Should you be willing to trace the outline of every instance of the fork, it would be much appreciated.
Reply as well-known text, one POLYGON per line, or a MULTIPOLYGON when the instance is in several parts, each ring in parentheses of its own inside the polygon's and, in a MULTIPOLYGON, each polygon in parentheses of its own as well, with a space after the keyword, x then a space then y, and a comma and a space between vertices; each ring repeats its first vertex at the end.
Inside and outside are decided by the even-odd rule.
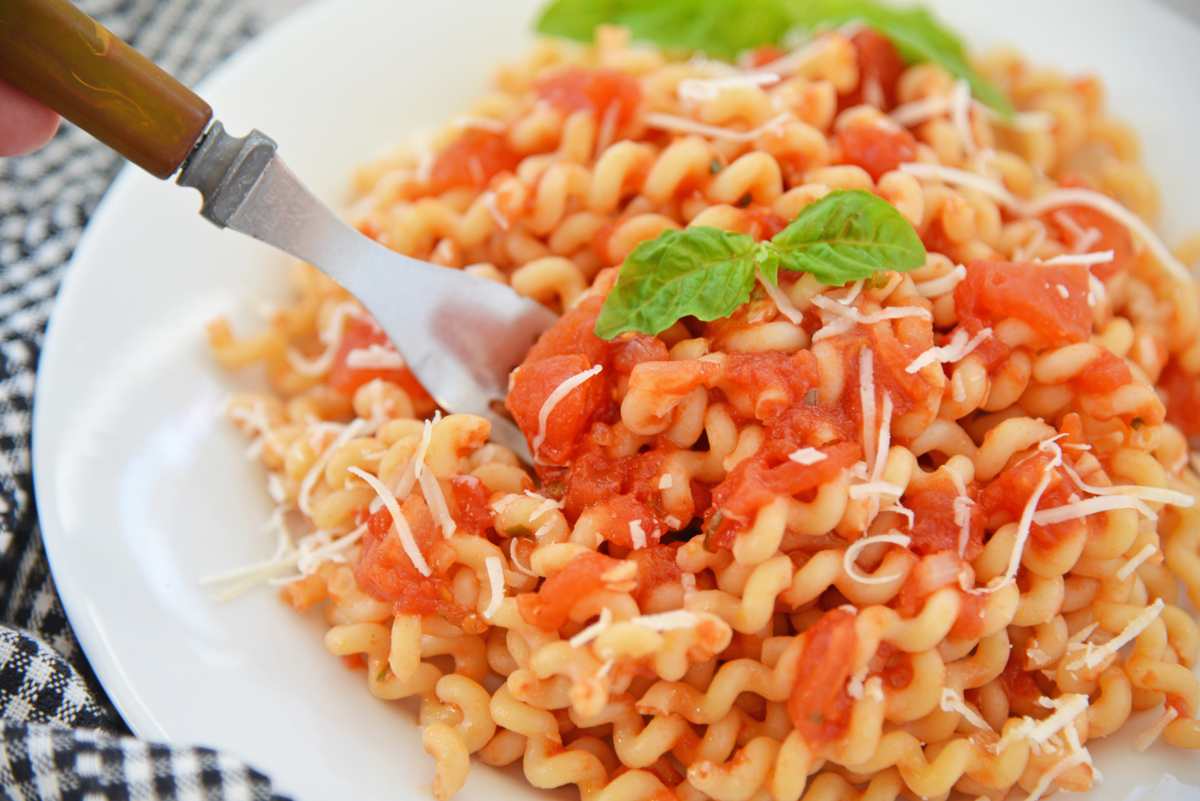
POLYGON ((52 109, 151 174, 199 190, 203 199, 200 215, 216 225, 252 236, 320 269, 353 295, 380 325, 419 381, 443 410, 481 415, 492 423, 492 439, 530 462, 527 440, 503 408, 510 373, 536 339, 556 319, 552 311, 499 282, 425 262, 391 251, 350 226, 311 192, 279 158, 275 141, 255 129, 240 139, 227 133, 206 102, 65 0, 0 0, 0 76, 52 109))

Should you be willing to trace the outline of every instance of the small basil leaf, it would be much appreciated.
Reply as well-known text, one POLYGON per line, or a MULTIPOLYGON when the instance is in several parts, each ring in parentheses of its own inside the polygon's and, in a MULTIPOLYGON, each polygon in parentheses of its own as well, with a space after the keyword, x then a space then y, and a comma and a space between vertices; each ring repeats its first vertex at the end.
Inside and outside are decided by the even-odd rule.
POLYGON ((607 340, 623 332, 636 331, 656 335, 687 315, 708 321, 728 316, 748 298, 755 281, 755 241, 748 235, 700 226, 679 231, 669 230, 654 239, 640 243, 626 259, 597 320, 594 333, 607 340))
POLYGON ((749 14, 741 3, 728 0, 557 0, 547 7, 536 26, 538 32, 591 42, 597 24, 613 24, 628 27, 635 39, 652 41, 662 46, 702 51, 713 56, 733 60, 740 52, 761 44, 777 42, 792 25, 790 13, 779 0, 760 0, 749 14))
POLYGON ((880 270, 907 271, 924 265, 926 257, 925 248, 912 226, 891 204, 864 190, 838 190, 805 207, 797 218, 772 239, 771 248, 779 253, 779 266, 784 269, 811 273, 824 284, 834 287, 868 277, 880 270))

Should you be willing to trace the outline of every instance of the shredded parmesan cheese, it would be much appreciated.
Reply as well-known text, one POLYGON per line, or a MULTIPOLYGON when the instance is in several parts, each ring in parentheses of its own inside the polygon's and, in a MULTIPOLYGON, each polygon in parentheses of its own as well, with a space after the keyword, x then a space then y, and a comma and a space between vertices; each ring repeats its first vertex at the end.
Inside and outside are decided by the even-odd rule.
POLYGON ((660 476, 657 486, 659 490, 665 490, 671 488, 673 485, 673 476, 669 473, 665 473, 660 476))
POLYGON ((449 511, 447 503, 439 481, 431 472, 426 470, 421 472, 419 481, 422 491, 431 513, 441 529, 445 538, 449 539, 457 529, 457 525, 449 511))
POLYGON ((1139 635, 1152 623, 1158 618, 1165 606, 1163 599, 1158 597, 1151 605, 1147 607, 1119 634, 1107 643, 1096 647, 1089 643, 1086 652, 1082 658, 1074 661, 1067 669, 1076 670, 1084 666, 1090 669, 1095 668, 1108 658, 1116 654, 1119 649, 1139 635))
POLYGON ((867 348, 863 348, 859 355, 859 374, 863 432, 862 441, 866 461, 869 471, 875 462, 875 453, 874 449, 876 444, 875 423, 876 406, 873 363, 873 352, 867 348))
POLYGON ((961 360, 971 353, 986 339, 992 335, 992 328, 983 328, 974 337, 970 337, 965 329, 959 328, 947 344, 943 346, 932 347, 921 354, 906 368, 906 372, 914 374, 926 366, 935 363, 955 363, 961 360))
POLYGON ((1062 254, 1040 262, 1046 264, 1071 264, 1089 266, 1111 262, 1115 256, 1115 250, 1106 250, 1108 251, 1062 254))
POLYGON ((758 73, 740 74, 715 78, 690 78, 680 81, 677 88, 677 96, 681 101, 692 102, 702 102, 716 99, 723 90, 733 88, 750 88, 770 86, 779 82, 781 77, 776 73, 768 72, 756 72, 758 73))
POLYGON ((856 581, 866 584, 881 584, 889 582, 901 577, 903 573, 897 573, 886 576, 870 576, 860 571, 856 563, 856 559, 863 549, 871 545, 879 543, 888 543, 907 548, 911 541, 911 537, 895 532, 861 538, 853 543, 846 549, 843 559, 843 566, 847 574, 856 581))
POLYGON ((804 447, 790 453, 788 457, 791 461, 804 465, 812 465, 824 460, 827 458, 826 454, 813 447, 804 447))
POLYGON ((893 483, 880 480, 881 481, 872 481, 851 486, 848 491, 849 496, 854 499, 860 499, 870 497, 877 497, 880 495, 895 495, 898 499, 903 493, 905 489, 893 483))
POLYGON ((783 123, 794 117, 790 112, 781 114, 769 120, 758 127, 744 132, 699 122, 686 117, 660 112, 649 112, 644 115, 643 120, 647 127, 674 133, 693 134, 714 139, 722 139, 735 142, 750 143, 766 132, 780 129, 783 123))
POLYGON ((662 632, 673 630, 694 628, 700 623, 699 618, 696 614, 683 610, 675 610, 661 613, 635 617, 630 621, 636 625, 657 632, 662 632))
POLYGON ((569 640, 569 645, 573 648, 579 648, 593 641, 611 625, 614 616, 608 607, 603 607, 600 612, 598 619, 595 623, 590 624, 569 640))
POLYGON ((1139 566, 1145 562, 1157 552, 1158 548, 1153 544, 1148 544, 1135 555, 1128 560, 1115 574, 1118 579, 1123 581, 1130 577, 1139 566))
POLYGON ((802 312, 794 306, 787 294, 778 286, 767 279, 760 269, 756 268, 756 275, 761 286, 775 304, 779 312, 792 323, 797 325, 803 322, 804 316, 802 312))
POLYGON ((508 127, 506 123, 500 120, 494 118, 476 115, 459 115, 452 120, 453 125, 460 128, 472 128, 490 131, 499 134, 503 134, 507 132, 508 127))
POLYGON ((914 284, 915 289, 922 298, 935 298, 953 292, 957 286, 966 276, 966 269, 964 265, 956 265, 951 271, 943 276, 914 284))
POLYGON ((376 477, 352 465, 349 470, 368 484, 377 494, 392 517, 392 524, 396 531, 403 549, 419 572, 424 576, 431 576, 431 571, 416 543, 415 539, 405 517, 402 513, 396 499, 376 477))
POLYGON ((535 461, 546 464, 539 459, 539 451, 547 433, 546 427, 548 418, 554 407, 566 397, 572 390, 581 385, 591 377, 601 372, 603 365, 596 365, 591 368, 568 378, 553 391, 545 400, 539 412, 538 419, 538 428, 532 443, 532 453, 535 461))
POLYGON ((1106 495, 1066 504, 1059 507, 1037 511, 1033 516, 1033 522, 1043 526, 1085 517, 1097 513, 1121 509, 1134 509, 1152 519, 1156 519, 1157 515, 1142 501, 1134 497, 1106 495))
POLYGON ((633 550, 645 549, 647 546, 647 537, 640 520, 630 520, 629 527, 633 550))
POLYGON ((1146 751, 1158 738, 1169 724, 1177 718, 1180 713, 1173 707, 1168 707, 1165 711, 1151 727, 1138 734, 1134 741, 1133 746, 1136 751, 1140 753, 1146 751))
POLYGON ((301 512, 311 517, 312 511, 310 500, 310 495, 317 481, 324 472, 326 465, 333 454, 353 438, 362 434, 366 434, 372 427, 368 421, 359 418, 346 426, 341 432, 321 453, 307 472, 301 481, 297 499, 297 505, 301 512))
POLYGON ((956 689, 948 686, 943 688, 940 703, 941 710, 959 713, 970 723, 980 729, 992 732, 992 728, 976 709, 968 705, 956 689))
POLYGON ((399 353, 389 346, 377 343, 373 343, 365 348, 354 348, 347 352, 345 361, 346 367, 357 370, 395 370, 402 369, 406 363, 399 353))
POLYGON ((1054 468, 1062 464, 1062 453, 1060 448, 1050 440, 1039 445, 1039 450, 1052 451, 1055 455, 1045 467, 1043 476, 1035 488, 1022 512, 1014 545, 1002 582, 997 585, 996 589, 1006 586, 1014 581, 1019 568, 1025 545, 1029 537, 1037 507, 1054 474, 1054 468))
POLYGON ((489 603, 483 614, 485 618, 490 619, 499 609, 505 597, 505 585, 501 559, 497 556, 489 556, 484 559, 487 572, 490 590, 490 596, 489 603))
POLYGON ((855 307, 846 305, 822 295, 817 295, 812 298, 812 303, 820 308, 857 323, 868 325, 884 321, 911 317, 927 320, 932 320, 932 313, 926 308, 919 306, 906 306, 888 307, 864 315, 855 307))

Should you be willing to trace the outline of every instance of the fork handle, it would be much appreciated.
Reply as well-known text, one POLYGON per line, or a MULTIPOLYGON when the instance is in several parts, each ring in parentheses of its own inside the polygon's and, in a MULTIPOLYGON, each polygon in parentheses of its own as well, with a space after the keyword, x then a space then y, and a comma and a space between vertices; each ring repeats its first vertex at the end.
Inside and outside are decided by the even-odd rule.
POLYGON ((205 130, 213 114, 209 104, 66 0, 0 0, 0 76, 156 177, 164 180, 177 170, 205 130))

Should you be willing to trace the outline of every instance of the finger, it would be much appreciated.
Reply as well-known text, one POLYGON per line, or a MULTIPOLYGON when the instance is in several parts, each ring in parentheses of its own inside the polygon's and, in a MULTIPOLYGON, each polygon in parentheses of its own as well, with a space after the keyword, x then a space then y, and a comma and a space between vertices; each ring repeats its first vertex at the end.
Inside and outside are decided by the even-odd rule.
POLYGON ((0 78, 0 157, 18 156, 34 151, 46 143, 55 134, 60 121, 58 115, 4 80, 0 78))

